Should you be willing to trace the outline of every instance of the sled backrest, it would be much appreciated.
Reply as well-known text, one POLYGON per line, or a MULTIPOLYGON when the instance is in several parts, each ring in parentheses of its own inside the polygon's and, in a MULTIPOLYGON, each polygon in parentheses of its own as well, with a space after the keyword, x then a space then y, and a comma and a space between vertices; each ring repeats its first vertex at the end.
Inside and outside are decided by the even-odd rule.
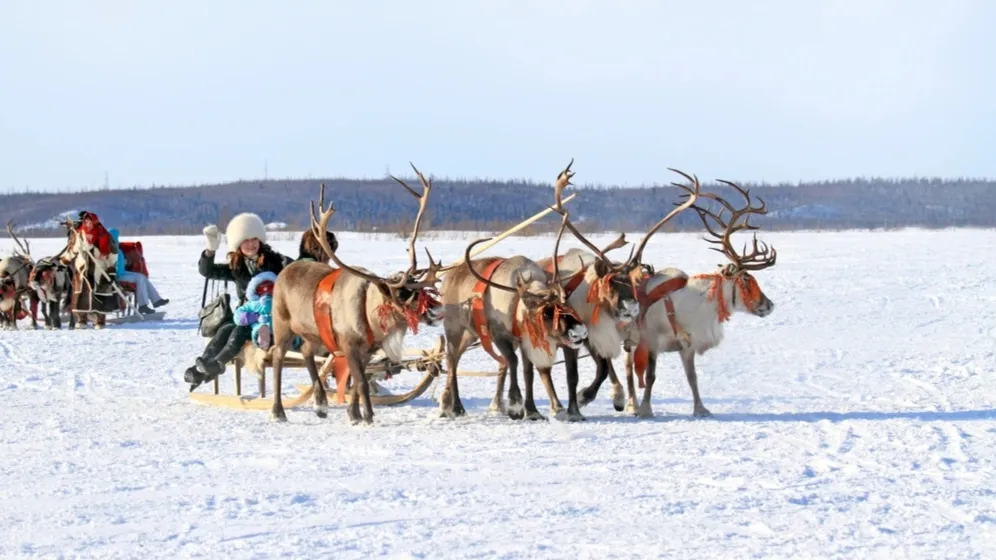
POLYGON ((125 270, 141 274, 149 278, 149 273, 144 254, 142 244, 139 240, 134 242, 119 242, 119 258, 125 258, 125 270))

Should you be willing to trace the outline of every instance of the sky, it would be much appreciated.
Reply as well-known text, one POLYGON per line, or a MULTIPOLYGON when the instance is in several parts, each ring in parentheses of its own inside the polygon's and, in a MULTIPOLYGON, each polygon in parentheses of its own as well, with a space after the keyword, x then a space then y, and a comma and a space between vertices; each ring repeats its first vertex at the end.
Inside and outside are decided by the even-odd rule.
POLYGON ((996 177, 996 32, 996 3, 990 0, 662 1, 513 0, 489 1, 384 0, 364 2, 331 1, 177 0, 158 2, 95 0, 2 0, 0 16, 0 191, 99 188, 106 180, 111 187, 199 184, 262 178, 377 177, 408 172, 408 161, 436 177, 552 180, 572 157, 578 185, 643 185, 675 181, 670 166, 711 179, 775 182, 870 176, 996 177))

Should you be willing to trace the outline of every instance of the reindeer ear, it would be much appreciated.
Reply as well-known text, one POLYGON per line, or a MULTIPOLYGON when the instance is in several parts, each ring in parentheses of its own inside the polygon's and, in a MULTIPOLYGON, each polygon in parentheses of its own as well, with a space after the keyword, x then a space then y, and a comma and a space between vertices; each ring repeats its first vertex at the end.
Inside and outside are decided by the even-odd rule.
POLYGON ((608 267, 600 258, 594 262, 594 268, 596 275, 600 277, 603 276, 609 272, 608 267))

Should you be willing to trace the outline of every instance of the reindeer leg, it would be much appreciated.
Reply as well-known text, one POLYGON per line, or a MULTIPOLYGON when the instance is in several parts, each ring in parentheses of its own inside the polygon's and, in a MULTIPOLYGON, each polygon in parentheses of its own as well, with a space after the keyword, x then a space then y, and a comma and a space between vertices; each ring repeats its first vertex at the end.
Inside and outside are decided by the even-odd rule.
POLYGON ((287 422, 287 417, 282 402, 282 370, 285 354, 289 345, 288 341, 273 345, 271 356, 272 383, 273 403, 271 409, 271 419, 278 422, 287 422))
POLYGON ((565 346, 563 349, 565 360, 565 364, 569 398, 566 420, 570 422, 585 421, 585 417, 581 414, 578 402, 578 394, 577 387, 579 379, 578 368, 578 355, 576 350, 565 346))
POLYGON ((652 390, 655 380, 655 376, 657 352, 650 352, 648 356, 647 367, 644 377, 645 384, 643 398, 636 415, 641 418, 651 418, 654 416, 651 404, 652 394, 652 390))
POLYGON ((464 415, 465 411, 459 397, 457 375, 457 370, 460 359, 473 340, 475 335, 459 326, 458 330, 446 328, 445 336, 447 343, 447 376, 446 385, 439 401, 440 407, 440 417, 446 417, 453 418, 464 415))
MULTIPOLYGON (((523 400, 521 391, 518 384, 518 357, 514 347, 510 341, 503 339, 497 339, 494 343, 507 365, 508 375, 510 375, 510 382, 508 392, 508 409, 507 414, 511 419, 518 420, 522 419, 525 415, 523 408, 523 400)), ((531 390, 529 385, 527 385, 527 392, 531 390)))
POLYGON ((507 375, 508 369, 507 365, 503 365, 499 368, 496 386, 496 393, 488 409, 489 412, 497 412, 501 414, 506 414, 507 412, 503 396, 505 383, 507 375))
POLYGON ((525 417, 530 420, 547 420, 546 417, 539 413, 535 405, 533 388, 534 382, 534 365, 523 352, 522 363, 523 375, 525 387, 525 401, 524 405, 525 411, 525 417))
POLYGON ((550 413, 555 417, 559 415, 563 412, 564 408, 557 395, 552 379, 551 370, 543 368, 539 369, 539 374, 546 390, 550 401, 550 413))
MULTIPOLYGON (((354 424, 360 421, 359 414, 360 398, 363 402, 362 419, 366 424, 373 424, 374 414, 370 397, 370 390, 364 362, 362 358, 363 349, 350 345, 344 350, 348 360, 353 384, 353 398, 349 410, 350 417, 354 424)), ((322 386, 317 388, 323 390, 322 386)))
POLYGON ((627 385, 627 398, 625 411, 632 414, 636 414, 637 410, 636 394, 636 390, 634 382, 634 348, 625 352, 625 369, 627 385))
POLYGON ((30 308, 31 324, 33 329, 37 329, 38 327, 37 317, 38 313, 38 308, 40 301, 38 297, 37 293, 32 290, 29 294, 29 302, 30 308))
POLYGON ((328 404, 327 396, 324 385, 319 377, 318 368, 315 359, 315 348, 307 341, 304 342, 301 348, 301 352, 304 358, 305 365, 311 378, 314 398, 315 413, 318 418, 327 418, 328 404))
POLYGON ((698 388, 697 379, 697 375, 694 362, 694 350, 690 349, 684 349, 680 351, 681 362, 684 368, 687 380, 693 396, 694 405, 693 406, 693 417, 712 417, 711 412, 705 408, 701 400, 698 388))
POLYGON ((622 412, 625 408, 625 393, 622 385, 615 371, 612 359, 607 358, 606 363, 609 379, 612 385, 610 392, 610 396, 612 399, 614 409, 618 412, 622 412))

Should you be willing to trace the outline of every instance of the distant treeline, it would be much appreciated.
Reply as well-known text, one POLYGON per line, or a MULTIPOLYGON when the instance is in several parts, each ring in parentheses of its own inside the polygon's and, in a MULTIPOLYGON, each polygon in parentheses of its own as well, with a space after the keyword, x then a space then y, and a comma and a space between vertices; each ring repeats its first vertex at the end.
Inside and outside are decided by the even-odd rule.
MULTIPOLYGON (((123 235, 197 234, 209 222, 223 227, 232 216, 243 211, 257 212, 267 223, 286 223, 288 229, 299 231, 309 225, 308 202, 317 197, 320 183, 325 182, 327 196, 338 208, 329 228, 340 231, 408 231, 417 209, 417 201, 392 179, 358 180, 336 179, 244 181, 223 184, 48 193, 29 192, 0 195, 0 216, 5 224, 11 219, 19 225, 18 233, 28 236, 62 235, 62 230, 34 227, 70 210, 88 209, 98 214, 107 225, 117 227, 123 235)), ((767 203, 769 214, 750 221, 768 230, 809 229, 991 227, 996 223, 996 180, 916 178, 900 179, 877 178, 774 185, 739 184, 767 203)), ((451 180, 435 178, 423 229, 501 231, 552 204, 553 186, 520 181, 451 180)), ((644 230, 657 221, 679 200, 680 189, 670 186, 570 188, 564 193, 578 192, 578 197, 567 205, 575 222, 583 232, 644 230)), ((699 230, 702 224, 694 212, 686 212, 664 229, 668 231, 699 230)), ((736 205, 743 201, 731 187, 703 182, 703 191, 719 193, 736 205)), ((559 222, 559 218, 550 215, 524 234, 551 231, 559 222)), ((405 180, 419 190, 416 179, 405 180)))

